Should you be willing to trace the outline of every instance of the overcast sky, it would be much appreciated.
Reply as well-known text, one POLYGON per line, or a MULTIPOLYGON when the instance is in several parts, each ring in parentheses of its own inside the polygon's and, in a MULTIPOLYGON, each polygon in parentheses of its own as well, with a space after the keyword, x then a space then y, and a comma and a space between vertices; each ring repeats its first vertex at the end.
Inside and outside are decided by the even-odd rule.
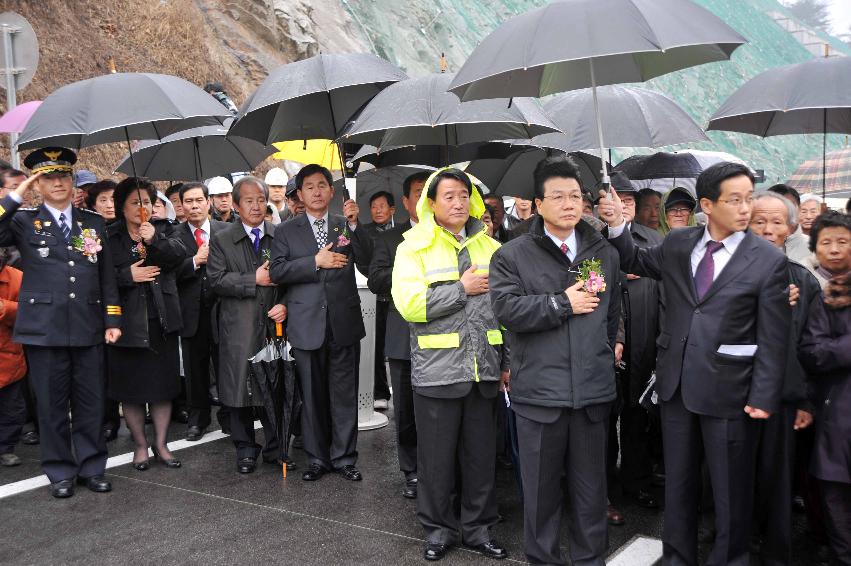
POLYGON ((831 19, 832 29, 834 34, 838 34, 849 33, 849 27, 851 27, 851 0, 831 0, 830 5, 831 19))

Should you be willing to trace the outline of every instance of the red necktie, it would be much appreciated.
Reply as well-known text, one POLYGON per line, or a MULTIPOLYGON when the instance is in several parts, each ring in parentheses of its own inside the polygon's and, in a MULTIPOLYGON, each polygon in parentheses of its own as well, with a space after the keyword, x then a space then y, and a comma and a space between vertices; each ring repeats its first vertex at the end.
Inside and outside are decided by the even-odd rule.
POLYGON ((198 228, 194 229, 194 233, 196 244, 199 248, 203 246, 205 242, 204 241, 203 235, 204 233, 202 229, 198 228))

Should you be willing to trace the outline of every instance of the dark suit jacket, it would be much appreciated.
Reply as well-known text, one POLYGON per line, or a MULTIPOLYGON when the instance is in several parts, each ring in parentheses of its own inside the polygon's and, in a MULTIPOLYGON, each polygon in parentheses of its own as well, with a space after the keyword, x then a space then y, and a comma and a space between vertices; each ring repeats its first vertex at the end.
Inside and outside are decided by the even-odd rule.
MULTIPOLYGON (((392 273, 397 249, 400 243, 404 240, 403 235, 411 226, 410 222, 406 222, 380 234, 374 239, 374 246, 369 271, 368 287, 375 294, 381 296, 390 296, 392 284, 392 273)), ((408 323, 401 316, 391 300, 388 312, 385 339, 385 356, 393 359, 410 360, 410 335, 408 323)))
POLYGON ((353 232, 348 229, 345 217, 329 214, 328 241, 334 244, 333 251, 350 255, 350 260, 346 267, 339 269, 316 269, 315 259, 318 249, 307 213, 276 226, 271 252, 270 276, 273 281, 286 287, 286 302, 288 309, 288 337, 293 347, 304 350, 312 350, 320 348, 326 340, 326 321, 330 322, 332 335, 337 345, 346 346, 357 344, 365 335, 359 297, 354 274, 354 263, 363 274, 368 274, 371 246, 370 237, 359 228, 353 232), (338 248, 338 240, 344 233, 348 233, 349 244, 338 248))
POLYGON ((746 405, 773 412, 779 407, 785 370, 786 348, 791 318, 787 292, 789 281, 786 258, 777 248, 748 232, 732 257, 701 300, 697 299, 689 257, 704 233, 704 226, 673 230, 661 244, 642 249, 635 244, 629 231, 609 241, 619 250, 622 271, 664 281, 667 303, 662 330, 657 340, 657 391, 664 402, 670 400, 679 388, 685 407, 692 412, 722 418, 740 418, 746 405), (733 356, 717 352, 721 345, 756 345, 758 349, 754 357, 733 356))
POLYGON ((20 344, 53 347, 86 347, 104 343, 104 327, 121 327, 120 301, 104 220, 98 213, 73 208, 71 220, 72 237, 80 235, 83 229, 94 229, 101 241, 102 250, 95 255, 97 262, 93 262, 66 242, 53 216, 43 205, 37 208, 17 210, 20 206, 10 195, 0 200, 0 246, 16 245, 21 255, 20 267, 24 273, 21 286, 13 340, 20 344))
MULTIPOLYGON (((191 338, 197 333, 199 317, 203 309, 205 316, 209 316, 209 310, 214 302, 215 296, 210 287, 207 275, 207 265, 202 265, 196 270, 193 266, 193 256, 199 251, 195 240, 194 229, 187 221, 173 228, 173 236, 181 241, 186 249, 186 256, 177 271, 177 280, 180 304, 183 321, 182 337, 191 338)), ((221 221, 210 219, 210 243, 214 233, 227 228, 229 224, 221 221)))

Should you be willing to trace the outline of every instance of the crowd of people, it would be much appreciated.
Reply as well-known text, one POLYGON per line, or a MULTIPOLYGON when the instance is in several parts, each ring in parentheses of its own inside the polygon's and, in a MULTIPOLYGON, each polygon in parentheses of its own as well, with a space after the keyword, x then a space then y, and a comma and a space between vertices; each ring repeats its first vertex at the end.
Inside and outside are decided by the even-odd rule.
POLYGON ((235 446, 236 472, 253 473, 259 461, 296 468, 279 457, 282 442, 303 448, 307 461, 302 480, 317 481, 330 472, 360 482, 357 446, 358 358, 365 331, 355 275, 360 270, 376 297, 375 408, 385 410, 392 397, 402 497, 418 500, 416 516, 425 532, 424 559, 439 560, 460 543, 498 560, 509 555, 490 530, 500 519, 495 491, 496 467, 514 468, 524 515, 524 554, 532 564, 563 564, 561 522, 566 510, 570 564, 604 565, 610 527, 628 520, 609 500, 616 493, 646 508, 659 508, 653 487, 664 486, 664 563, 697 565, 699 540, 713 541, 707 564, 748 564, 753 551, 769 564, 792 564, 792 509, 805 511, 811 532, 839 564, 851 564, 851 219, 784 184, 755 192, 754 174, 744 165, 722 162, 703 171, 694 189, 636 190, 622 172, 612 175, 612 189, 591 186, 569 157, 547 157, 530 177, 534 200, 515 199, 509 212, 502 196, 484 194, 467 173, 455 168, 417 173, 403 181, 401 204, 411 220, 395 222, 396 199, 389 191, 370 195, 370 223, 360 223, 358 203, 346 199, 341 215, 328 211, 334 194, 331 171, 312 163, 291 179, 277 167, 265 175, 171 185, 163 194, 146 179, 98 180, 89 171, 73 171, 77 155, 64 148, 44 148, 26 156, 31 174, 3 170, 0 221, 0 465, 17 466, 16 443, 41 443, 42 466, 56 498, 71 497, 76 483, 98 493, 112 490, 104 474, 108 442, 116 437, 122 413, 135 445, 132 466, 143 473, 154 461, 171 469, 182 467, 166 442, 172 421, 186 424, 186 440, 201 440, 216 418, 235 446), (304 406, 293 437, 281 438, 248 361, 281 326, 291 347, 304 406), (254 418, 262 421, 264 445, 254 436, 254 418))

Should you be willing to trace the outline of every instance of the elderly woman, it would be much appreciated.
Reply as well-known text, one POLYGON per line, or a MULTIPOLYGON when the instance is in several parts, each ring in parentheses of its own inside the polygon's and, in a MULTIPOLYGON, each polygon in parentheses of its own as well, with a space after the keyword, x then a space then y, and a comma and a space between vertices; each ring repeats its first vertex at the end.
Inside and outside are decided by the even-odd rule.
MULTIPOLYGON (((815 386, 817 408, 815 442, 809 473, 819 480, 827 534, 837 564, 851 564, 851 272, 831 277, 826 285, 823 300, 813 301, 799 351, 801 362, 807 369, 815 386)), ((823 219, 823 215, 812 224, 814 234, 823 219)))
POLYGON ((829 211, 820 215, 811 224, 809 246, 814 255, 804 264, 816 277, 823 289, 831 278, 851 271, 851 218, 837 211, 829 211))
POLYGON ((165 444, 171 415, 172 401, 180 392, 178 352, 178 331, 182 328, 175 272, 186 254, 183 244, 179 240, 166 237, 169 228, 164 221, 149 221, 157 194, 154 186, 147 180, 130 177, 118 184, 114 193, 118 221, 109 227, 109 248, 113 257, 124 313, 121 339, 108 348, 108 396, 122 403, 125 419, 135 444, 133 464, 138 471, 148 470, 148 442, 145 435, 145 404, 149 405, 155 433, 153 455, 169 468, 180 468, 180 462, 173 457, 165 444))
POLYGON ((107 224, 115 220, 116 216, 113 194, 117 184, 113 181, 109 179, 105 179, 91 185, 87 192, 85 202, 88 209, 96 211, 103 217, 107 224))
POLYGON ((689 193, 687 189, 680 187, 675 187, 666 195, 661 200, 659 206, 659 223, 658 232, 664 236, 672 230, 678 228, 682 228, 697 225, 695 217, 695 209, 697 205, 696 199, 689 193))

